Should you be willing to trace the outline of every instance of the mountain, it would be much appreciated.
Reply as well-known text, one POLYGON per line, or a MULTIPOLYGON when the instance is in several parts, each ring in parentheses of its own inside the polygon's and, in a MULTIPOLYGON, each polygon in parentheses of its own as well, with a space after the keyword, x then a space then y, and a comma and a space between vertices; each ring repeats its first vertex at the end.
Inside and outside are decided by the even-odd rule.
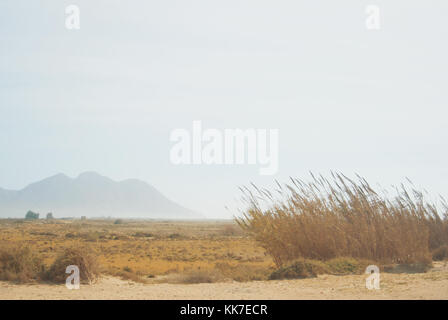
POLYGON ((93 172, 86 172, 73 179, 63 174, 59 174, 31 184, 19 191, 0 189, 0 218, 23 218, 28 210, 41 213, 41 217, 51 211, 55 217, 78 217, 82 216, 93 217, 149 218, 187 219, 204 218, 201 214, 185 208, 168 199, 153 187, 145 182, 135 179, 130 179, 117 182, 93 172))

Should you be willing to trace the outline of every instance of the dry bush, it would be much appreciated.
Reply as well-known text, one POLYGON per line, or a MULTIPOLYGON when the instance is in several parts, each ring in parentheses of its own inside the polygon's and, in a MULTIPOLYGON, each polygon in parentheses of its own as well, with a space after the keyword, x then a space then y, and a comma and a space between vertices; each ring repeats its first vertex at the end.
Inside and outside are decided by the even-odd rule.
POLYGON ((222 230, 221 232, 223 236, 241 236, 243 233, 240 227, 237 225, 231 224, 233 225, 225 225, 222 230))
POLYGON ((89 246, 74 246, 72 247, 65 248, 63 252, 59 254, 54 262, 46 273, 46 280, 58 283, 65 283, 67 277, 66 268, 71 265, 74 265, 78 267, 80 272, 80 281, 83 283, 91 283, 97 280, 100 274, 100 270, 96 253, 89 246))
POLYGON ((114 275, 119 277, 124 280, 129 280, 135 282, 142 283, 146 283, 148 282, 147 279, 146 279, 139 275, 131 271, 118 271, 120 272, 116 272, 114 275))
POLYGON ((139 232, 141 231, 137 232, 131 235, 134 237, 150 238, 154 237, 154 234, 147 232, 139 232))
POLYGON ((373 263, 367 260, 350 258, 351 257, 337 257, 339 258, 334 258, 327 261, 311 260, 307 259, 297 259, 283 266, 272 272, 269 278, 270 280, 291 279, 299 279, 316 277, 321 274, 339 275, 362 274, 364 273, 367 267, 373 263))
POLYGON ((353 181, 341 174, 332 174, 332 182, 325 178, 313 176, 311 184, 291 178, 292 184, 283 186, 278 183, 280 199, 275 198, 269 190, 261 190, 254 186, 255 190, 244 189, 245 198, 249 203, 249 207, 242 217, 236 219, 241 228, 254 237, 279 266, 299 258, 318 260, 327 260, 339 257, 351 257, 385 263, 409 264, 418 262, 427 264, 432 262, 429 247, 430 241, 443 243, 446 232, 447 219, 443 220, 438 213, 436 206, 426 201, 421 192, 414 190, 410 192, 402 185, 401 189, 397 189, 397 195, 391 198, 386 195, 381 195, 372 189, 365 179, 358 177, 358 181, 353 181))
POLYGON ((448 245, 444 245, 435 250, 434 251, 432 256, 434 261, 439 261, 448 260, 448 245))
POLYGON ((234 280, 240 282, 255 281, 262 280, 266 280, 270 277, 268 276, 273 272, 273 268, 262 266, 246 263, 233 264, 226 262, 215 263, 215 269, 226 278, 234 280))
POLYGON ((12 281, 21 283, 35 281, 40 279, 42 274, 44 271, 44 266, 41 259, 29 248, 21 246, 7 247, 5 246, 0 248, 0 280, 12 281))
POLYGON ((409 274, 420 273, 424 273, 430 270, 432 266, 432 264, 424 263, 416 262, 418 263, 405 264, 393 265, 389 265, 383 266, 382 270, 385 272, 390 273, 400 274, 402 273, 409 274))
POLYGON ((363 274, 369 265, 374 265, 375 263, 367 260, 361 259, 356 259, 348 257, 337 257, 339 258, 334 258, 327 261, 325 263, 328 268, 329 273, 335 275, 359 274, 363 274))
POLYGON ((302 259, 298 259, 290 263, 285 266, 283 266, 271 273, 269 280, 292 279, 297 279, 317 277, 318 274, 329 274, 330 271, 327 265, 320 261, 302 259))
POLYGON ((176 274, 172 274, 167 280, 167 282, 172 283, 188 284, 207 283, 212 283, 224 281, 225 277, 220 273, 216 270, 205 270, 197 269, 195 270, 191 270, 176 274))

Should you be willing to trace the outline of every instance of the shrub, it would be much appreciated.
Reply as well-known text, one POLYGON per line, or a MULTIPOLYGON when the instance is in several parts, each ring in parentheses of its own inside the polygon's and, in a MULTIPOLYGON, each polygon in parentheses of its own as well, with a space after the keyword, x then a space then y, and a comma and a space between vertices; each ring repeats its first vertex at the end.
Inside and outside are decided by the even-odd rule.
POLYGON ((413 263, 411 264, 404 264, 392 265, 384 266, 384 271, 390 273, 394 273, 398 274, 403 273, 409 274, 418 273, 424 273, 428 271, 432 266, 432 263, 413 263))
POLYGON ((252 281, 261 280, 267 280, 270 274, 273 271, 271 267, 260 266, 255 264, 245 263, 232 264, 227 262, 220 262, 215 264, 215 269, 226 278, 228 278, 240 282, 252 281))
POLYGON ((269 190, 261 190, 254 186, 255 190, 247 188, 243 190, 249 206, 241 218, 236 219, 241 228, 258 241, 279 267, 298 258, 326 261, 338 257, 350 257, 385 263, 405 264, 418 263, 428 263, 431 257, 428 244, 434 230, 439 230, 437 238, 433 233, 433 238, 442 239, 443 228, 448 222, 441 219, 436 206, 425 201, 422 193, 416 190, 409 191, 403 186, 396 196, 391 198, 375 191, 363 178, 358 177, 359 181, 353 181, 341 174, 334 174, 331 182, 326 178, 313 176, 312 182, 308 183, 292 178, 292 184, 283 186, 279 184, 280 199, 276 198, 269 190))
POLYGON ((54 218, 52 213, 47 213, 46 218, 47 220, 51 220, 54 219, 54 218))
POLYGON ((99 238, 100 240, 101 233, 97 231, 87 231, 89 232, 80 233, 79 232, 78 237, 88 242, 93 242, 98 241, 99 238))
POLYGON ((222 231, 222 235, 225 236, 232 236, 241 235, 242 233, 242 232, 241 228, 237 225, 225 225, 222 231))
POLYGON ((299 279, 315 277, 319 274, 329 273, 328 267, 323 263, 319 261, 307 260, 303 259, 299 259, 292 262, 285 266, 281 267, 273 272, 269 278, 270 280, 289 279, 299 279))
POLYGON ((91 283, 97 280, 100 274, 98 262, 94 251, 89 247, 74 246, 67 248, 60 254, 59 254, 54 262, 50 267, 46 274, 46 279, 58 283, 65 283, 67 277, 66 268, 70 265, 75 265, 79 268, 80 274, 80 281, 83 283, 91 283))
POLYGON ((134 282, 143 283, 148 283, 148 280, 144 278, 133 272, 129 271, 118 271, 120 272, 116 272, 114 275, 119 277, 124 280, 129 280, 134 282))
POLYGON ((365 260, 353 259, 355 258, 337 257, 339 258, 334 258, 326 262, 326 264, 331 274, 343 275, 350 274, 363 274, 368 266, 376 263, 369 262, 365 260))
POLYGON ((44 266, 41 259, 28 247, 2 247, 0 250, 0 279, 10 281, 19 282, 23 283, 32 281, 39 280, 44 270, 44 266))
POLYGON ((366 260, 360 260, 352 258, 340 257, 329 260, 325 262, 316 260, 298 259, 279 268, 270 274, 269 279, 273 280, 280 279, 297 279, 315 277, 320 274, 342 275, 357 274, 363 274, 369 265, 374 264, 366 260))
POLYGON ((123 224, 124 221, 121 219, 116 219, 114 222, 114 224, 117 224, 115 225, 119 224, 123 224))
POLYGON ((30 220, 34 220, 39 219, 39 213, 36 213, 30 210, 26 213, 25 218, 25 219, 30 220))
POLYGON ((434 261, 437 261, 448 260, 448 245, 445 245, 433 251, 433 253, 432 257, 434 261))
POLYGON ((154 237, 154 234, 145 232, 137 232, 132 235, 134 237, 154 237))
POLYGON ((198 269, 194 270, 186 271, 183 273, 172 275, 168 282, 175 283, 189 284, 206 283, 212 283, 221 281, 225 280, 222 274, 215 270, 204 270, 198 269))

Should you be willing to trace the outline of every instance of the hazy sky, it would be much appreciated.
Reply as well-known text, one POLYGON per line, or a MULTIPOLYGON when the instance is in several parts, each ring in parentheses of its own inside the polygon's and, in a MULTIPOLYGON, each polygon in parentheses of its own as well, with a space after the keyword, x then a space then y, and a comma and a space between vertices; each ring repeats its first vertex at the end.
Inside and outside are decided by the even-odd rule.
POLYGON ((365 1, 230 0, 222 1, 199 0, 127 1, 97 0, 0 0, 0 188, 19 189, 30 183, 60 172, 73 177, 84 171, 96 171, 114 179, 137 178, 147 181, 173 200, 210 217, 232 216, 223 206, 233 207, 240 194, 237 187, 252 181, 263 186, 272 186, 274 178, 284 182, 289 175, 306 179, 308 170, 324 173, 335 170, 351 175, 355 172, 385 186, 402 182, 406 176, 431 192, 447 196, 448 165, 448 43, 448 2, 423 0, 365 1), (258 176, 258 166, 174 166, 169 160, 170 132, 178 127, 191 130, 192 120, 201 120, 205 128, 279 128, 279 170, 276 176, 258 176), (80 7, 81 30, 65 29, 65 6, 75 4, 80 7), (365 9, 371 3, 381 9, 381 30, 367 30, 365 9))

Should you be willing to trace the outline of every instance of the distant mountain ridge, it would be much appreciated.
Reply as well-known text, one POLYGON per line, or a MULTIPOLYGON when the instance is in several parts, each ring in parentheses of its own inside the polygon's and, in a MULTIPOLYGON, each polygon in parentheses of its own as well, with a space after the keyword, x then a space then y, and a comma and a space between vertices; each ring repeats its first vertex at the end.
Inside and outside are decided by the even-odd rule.
POLYGON ((201 214, 183 207, 167 198, 152 186, 143 181, 135 179, 129 179, 118 182, 94 172, 85 172, 73 179, 61 173, 31 184, 19 191, 8 190, 0 188, 0 218, 22 218, 28 210, 41 213, 41 217, 51 211, 55 217, 78 217, 82 216, 93 217, 147 218, 189 219, 204 218, 201 214))

